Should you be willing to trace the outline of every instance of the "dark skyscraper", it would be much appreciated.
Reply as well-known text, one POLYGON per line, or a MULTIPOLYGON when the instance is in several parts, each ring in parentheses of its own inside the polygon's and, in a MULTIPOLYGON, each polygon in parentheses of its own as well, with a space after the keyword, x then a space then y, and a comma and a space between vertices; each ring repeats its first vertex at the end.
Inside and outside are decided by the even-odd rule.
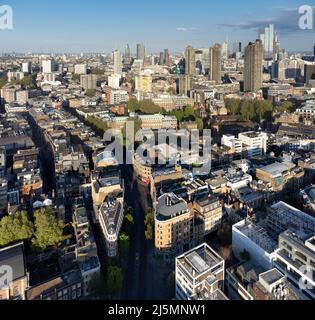
POLYGON ((143 60, 144 62, 146 54, 145 51, 145 46, 142 44, 137 44, 137 59, 143 60))
POLYGON ((164 51, 164 64, 169 67, 170 67, 170 58, 169 51, 170 50, 166 49, 164 51))
POLYGON ((250 43, 245 49, 245 57, 244 80, 244 91, 248 91, 253 92, 257 90, 261 89, 262 85, 263 60, 264 52, 264 48, 261 40, 256 40, 256 43, 250 43))
POLYGON ((315 64, 314 66, 311 62, 310 64, 305 64, 304 67, 304 80, 305 84, 307 84, 308 85, 310 80, 314 80, 315 78, 315 64))
POLYGON ((159 65, 164 65, 164 59, 165 61, 164 57, 164 53, 162 52, 160 52, 159 59, 159 65))
POLYGON ((195 50, 193 47, 189 46, 188 46, 185 51, 185 74, 188 75, 195 75, 196 73, 196 61, 195 50))
POLYGON ((222 52, 222 48, 220 44, 215 44, 214 46, 209 49, 209 64, 210 70, 209 74, 210 76, 210 80, 215 81, 217 85, 221 83, 221 62, 222 52))
POLYGON ((127 44, 125 49, 125 53, 124 60, 126 63, 130 63, 131 59, 131 55, 130 48, 129 44, 127 44))

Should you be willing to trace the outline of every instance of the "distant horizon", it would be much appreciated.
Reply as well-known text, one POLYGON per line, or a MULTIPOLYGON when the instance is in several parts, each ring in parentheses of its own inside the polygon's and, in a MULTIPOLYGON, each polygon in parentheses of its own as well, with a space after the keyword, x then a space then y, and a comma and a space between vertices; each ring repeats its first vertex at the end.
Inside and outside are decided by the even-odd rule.
MULTIPOLYGON (((17 55, 26 55, 24 56, 31 55, 45 55, 49 56, 56 55, 60 56, 61 55, 82 55, 80 54, 87 55, 108 55, 112 53, 115 49, 111 50, 113 51, 107 52, 84 52, 80 51, 76 52, 14 52, 16 51, 8 52, 0 52, 0 56, 6 55, 10 56, 14 54, 17 55)), ((285 51, 289 54, 300 54, 313 56, 313 52, 311 51, 301 51, 297 50, 295 51, 285 51)), ((150 52, 146 53, 147 57, 149 55, 160 55, 158 54, 168 47, 163 49, 160 50, 162 51, 156 52, 150 52)), ((170 55, 181 55, 184 53, 182 52, 170 52, 170 55)), ((131 57, 135 57, 137 53, 131 52, 131 57)), ((197 50, 202 49, 200 48, 193 48, 197 50)), ((124 52, 120 51, 121 54, 124 54, 124 52)), ((184 47, 183 52, 185 49, 184 47)), ((232 53, 232 49, 231 52, 229 53, 232 53)))
POLYGON ((238 2, 226 1, 224 5, 217 2, 202 0, 196 0, 193 4, 189 1, 172 1, 160 0, 158 4, 139 0, 132 2, 122 0, 118 3, 91 0, 83 5, 73 0, 63 1, 58 0, 51 2, 36 0, 21 1, 15 0, 8 0, 4 2, 13 8, 13 30, 0 30, 1 49, 4 53, 17 52, 26 53, 30 52, 59 53, 96 53, 110 52, 116 48, 122 52, 128 42, 133 52, 137 43, 145 44, 147 52, 156 52, 168 48, 171 54, 184 51, 185 47, 190 44, 195 48, 202 48, 209 47, 215 43, 223 43, 227 38, 231 45, 236 42, 241 42, 245 45, 258 38, 258 30, 274 23, 276 33, 279 37, 282 48, 289 52, 311 52, 315 41, 315 30, 300 30, 298 24, 300 16, 298 10, 301 3, 297 0, 266 0, 262 3, 244 0, 238 2))

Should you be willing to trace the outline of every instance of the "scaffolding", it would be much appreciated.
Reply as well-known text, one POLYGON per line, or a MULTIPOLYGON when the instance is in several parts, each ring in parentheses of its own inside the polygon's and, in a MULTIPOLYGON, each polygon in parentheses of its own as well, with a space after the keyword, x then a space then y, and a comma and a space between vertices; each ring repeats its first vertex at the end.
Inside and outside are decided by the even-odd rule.
POLYGON ((279 234, 289 229, 299 232, 310 233, 315 234, 315 218, 283 202, 279 202, 271 207, 268 215, 266 219, 266 223, 268 230, 274 239, 278 238, 279 234))
POLYGON ((277 248, 278 246, 277 242, 272 239, 269 235, 266 229, 259 225, 257 225, 247 220, 246 220, 244 225, 238 228, 239 230, 256 244, 267 252, 270 253, 274 252, 277 248))

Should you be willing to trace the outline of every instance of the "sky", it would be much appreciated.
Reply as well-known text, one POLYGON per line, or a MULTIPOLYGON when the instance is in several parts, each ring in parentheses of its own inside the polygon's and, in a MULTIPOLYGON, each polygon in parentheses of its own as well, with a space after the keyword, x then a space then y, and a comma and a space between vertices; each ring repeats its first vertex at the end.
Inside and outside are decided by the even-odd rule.
POLYGON ((190 44, 196 48, 205 48, 217 42, 222 44, 227 38, 230 44, 239 41, 245 45, 250 41, 254 41, 258 36, 258 28, 266 26, 270 23, 274 23, 281 42, 281 46, 289 51, 311 51, 315 42, 315 30, 299 30, 298 25, 299 18, 298 7, 304 4, 313 5, 315 15, 315 1, 305 0, 301 1, 289 0, 240 0, 236 1, 224 0, 116 0, 79 0, 0 0, 0 5, 7 4, 13 8, 13 30, 0 30, 0 52, 74 53, 85 52, 94 52, 107 53, 115 49, 123 50, 128 42, 133 53, 137 43, 144 43, 148 52, 155 53, 167 48, 172 52, 183 52, 185 47, 190 44))

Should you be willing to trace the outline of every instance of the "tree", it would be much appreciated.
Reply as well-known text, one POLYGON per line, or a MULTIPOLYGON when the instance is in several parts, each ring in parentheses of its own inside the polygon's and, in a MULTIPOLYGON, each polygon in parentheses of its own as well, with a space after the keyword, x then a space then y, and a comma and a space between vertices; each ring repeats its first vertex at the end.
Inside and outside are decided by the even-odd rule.
MULTIPOLYGON (((133 142, 136 136, 136 134, 142 127, 142 122, 138 116, 137 116, 133 118, 129 118, 128 121, 133 121, 134 123, 134 132, 133 142)), ((125 124, 122 130, 122 133, 125 147, 128 143, 128 147, 130 145, 131 141, 131 137, 127 136, 126 128, 126 124, 125 124)))
POLYGON ((233 98, 231 99, 226 99, 225 104, 229 114, 230 114, 234 115, 239 114, 240 108, 240 100, 238 99, 233 98))
POLYGON ((36 87, 36 73, 33 74, 24 76, 25 77, 18 82, 24 87, 27 87, 33 89, 37 88, 36 87))
POLYGON ((34 247, 42 251, 46 250, 49 247, 57 245, 64 239, 63 235, 64 223, 56 218, 52 210, 50 209, 42 209, 34 212, 35 222, 35 229, 36 229, 32 243, 34 247))
POLYGON ((32 238, 34 234, 34 226, 32 222, 28 219, 27 212, 23 211, 19 212, 12 216, 7 216, 3 218, 0 222, 0 246, 4 246, 14 242, 19 241, 28 240, 32 238))
POLYGON ((130 244, 130 240, 129 236, 125 233, 122 233, 119 237, 119 247, 120 253, 124 255, 126 253, 129 251, 130 244))
POLYGON ((147 215, 145 217, 145 225, 149 225, 147 224, 153 225, 154 221, 154 214, 152 210, 153 209, 149 209, 147 212, 147 215))
POLYGON ((283 111, 293 112, 294 110, 294 108, 292 102, 288 101, 283 101, 276 109, 277 112, 285 112, 283 111))
POLYGON ((94 68, 91 70, 91 74, 100 75, 104 75, 104 71, 105 72, 103 69, 99 68, 94 68))
POLYGON ((94 89, 89 89, 85 91, 85 95, 88 97, 94 97, 95 96, 96 90, 94 89))
POLYGON ((72 76, 72 80, 78 82, 80 82, 80 75, 78 74, 73 73, 72 76))
POLYGON ((101 135, 103 136, 104 134, 108 129, 107 123, 101 119, 97 117, 93 116, 89 116, 88 115, 87 120, 88 125, 92 127, 94 131, 95 131, 101 135))
POLYGON ((247 100, 241 103, 241 115, 244 120, 250 120, 254 118, 256 114, 255 113, 255 107, 253 103, 251 101, 247 100))
POLYGON ((107 278, 106 276, 107 287, 108 293, 113 295, 117 293, 122 289, 123 283, 123 272, 121 268, 117 266, 109 266, 107 269, 107 278))
POLYGON ((131 112, 136 112, 134 111, 138 110, 139 106, 137 99, 133 98, 129 99, 127 106, 128 104, 128 111, 131 112))
POLYGON ((4 76, 0 77, 0 89, 5 85, 6 85, 8 81, 8 77, 7 76, 4 76))
POLYGON ((201 131, 204 129, 204 124, 202 119, 197 117, 196 118, 195 122, 196 120, 198 130, 201 131))
POLYGON ((191 106, 186 106, 184 109, 184 118, 188 118, 195 115, 195 112, 193 107, 191 106))
POLYGON ((145 236, 148 241, 152 241, 153 239, 153 226, 150 224, 148 224, 146 225, 145 236))
POLYGON ((92 295, 96 298, 103 298, 105 297, 106 289, 106 284, 104 276, 100 273, 93 275, 89 283, 91 295, 92 295))
POLYGON ((128 108, 129 112, 134 112, 139 111, 143 113, 149 114, 160 113, 163 111, 162 108, 155 104, 152 100, 148 99, 147 99, 140 101, 134 98, 133 98, 128 101, 128 108))
POLYGON ((174 87, 170 86, 167 91, 168 91, 169 94, 174 95, 176 94, 176 89, 174 87))
POLYGON ((122 230, 128 235, 130 235, 133 227, 134 225, 133 209, 132 208, 128 208, 128 209, 125 216, 123 225, 122 230))

